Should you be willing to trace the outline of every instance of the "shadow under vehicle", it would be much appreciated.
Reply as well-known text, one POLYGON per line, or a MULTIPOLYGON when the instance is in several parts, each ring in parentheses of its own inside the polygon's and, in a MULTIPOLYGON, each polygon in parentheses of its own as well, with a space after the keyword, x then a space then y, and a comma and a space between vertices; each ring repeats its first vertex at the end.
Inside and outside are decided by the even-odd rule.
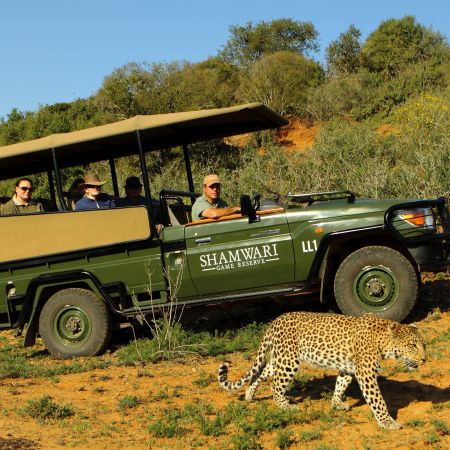
POLYGON ((220 109, 136 117, 111 124, 0 147, 0 180, 44 172, 48 174, 50 202, 59 206, 55 211, 36 214, 0 216, 0 328, 16 328, 19 334, 24 333, 24 345, 31 346, 39 334, 50 353, 60 358, 99 354, 106 349, 116 323, 142 320, 175 300, 178 305, 197 306, 245 301, 265 297, 285 297, 317 289, 321 300, 332 294, 343 313, 356 315, 371 312, 381 317, 403 320, 416 303, 421 271, 439 270, 448 265, 447 240, 449 236, 448 203, 442 198, 428 200, 362 199, 347 191, 288 196, 284 205, 262 202, 258 196, 241 195, 241 213, 215 220, 191 221, 190 210, 196 197, 189 159, 189 144, 282 126, 288 122, 264 105, 256 103, 220 109), (61 180, 61 171, 69 167, 101 161, 109 162, 114 195, 118 195, 115 160, 132 155, 138 155, 147 205, 85 211, 69 211, 61 180), (159 151, 181 145, 185 161, 188 192, 176 185, 153 194, 145 157, 147 152, 159 151))

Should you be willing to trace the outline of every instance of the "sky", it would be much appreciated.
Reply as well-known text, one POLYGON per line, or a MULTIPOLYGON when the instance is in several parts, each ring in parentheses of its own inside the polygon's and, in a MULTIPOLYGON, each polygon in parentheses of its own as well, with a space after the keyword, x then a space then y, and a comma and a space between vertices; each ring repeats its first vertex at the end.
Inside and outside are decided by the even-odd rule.
POLYGON ((0 118, 6 119, 13 108, 23 111, 36 111, 43 105, 72 101, 94 95, 101 86, 104 79, 116 69, 130 62, 145 63, 166 63, 176 61, 199 62, 217 54, 230 37, 229 27, 283 18, 304 22, 312 22, 319 34, 321 51, 311 57, 323 62, 326 47, 352 24, 361 30, 363 40, 380 25, 383 20, 413 15, 419 23, 441 33, 450 39, 450 2, 446 0, 227 0, 74 0, 0 0, 0 40, 2 49, 0 75, 0 118))

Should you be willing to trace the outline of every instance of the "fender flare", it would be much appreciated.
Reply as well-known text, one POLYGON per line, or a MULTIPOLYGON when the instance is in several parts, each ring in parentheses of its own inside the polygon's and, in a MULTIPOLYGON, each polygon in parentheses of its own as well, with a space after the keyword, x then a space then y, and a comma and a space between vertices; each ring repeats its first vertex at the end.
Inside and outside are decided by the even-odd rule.
POLYGON ((72 271, 61 272, 54 274, 49 274, 41 275, 33 279, 30 283, 27 290, 26 297, 23 307, 23 314, 20 315, 15 327, 21 329, 27 322, 28 324, 24 339, 24 347, 26 347, 34 345, 38 331, 38 327, 39 313, 44 303, 41 299, 41 294, 45 288, 62 286, 61 287, 73 285, 75 281, 86 284, 97 296, 103 300, 111 311, 116 314, 121 314, 114 306, 113 303, 99 281, 91 272, 84 270, 70 270, 72 271))

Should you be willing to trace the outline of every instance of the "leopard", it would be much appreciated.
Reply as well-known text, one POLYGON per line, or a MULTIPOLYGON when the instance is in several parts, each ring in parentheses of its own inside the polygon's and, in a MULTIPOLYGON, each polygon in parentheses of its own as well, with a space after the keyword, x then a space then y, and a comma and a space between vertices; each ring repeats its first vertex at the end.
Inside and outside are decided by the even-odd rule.
POLYGON ((389 413, 378 383, 378 376, 381 370, 381 361, 385 359, 393 359, 401 361, 407 370, 413 370, 426 362, 426 346, 422 335, 415 324, 408 325, 382 318, 370 313, 358 317, 331 313, 297 312, 288 312, 277 317, 269 326, 260 343, 254 364, 241 379, 234 382, 228 380, 229 363, 223 363, 219 366, 218 375, 219 386, 232 393, 248 383, 245 400, 252 401, 260 383, 271 377, 273 398, 280 408, 298 407, 290 404, 286 391, 302 363, 324 369, 334 369, 338 371, 334 392, 331 402, 332 408, 345 410, 349 410, 349 404, 344 401, 344 395, 354 376, 380 428, 391 430, 398 429, 402 427, 389 413))

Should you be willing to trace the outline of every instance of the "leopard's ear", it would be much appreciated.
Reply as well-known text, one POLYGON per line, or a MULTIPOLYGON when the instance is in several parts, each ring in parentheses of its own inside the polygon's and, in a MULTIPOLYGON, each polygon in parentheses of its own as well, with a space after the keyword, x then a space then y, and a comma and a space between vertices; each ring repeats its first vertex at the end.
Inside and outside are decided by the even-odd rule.
POLYGON ((410 327, 414 329, 418 330, 418 328, 416 324, 412 323, 413 324, 409 324, 409 328, 410 327))
POLYGON ((402 329, 403 325, 397 322, 390 322, 388 326, 388 329, 391 335, 399 334, 397 333, 402 329))

